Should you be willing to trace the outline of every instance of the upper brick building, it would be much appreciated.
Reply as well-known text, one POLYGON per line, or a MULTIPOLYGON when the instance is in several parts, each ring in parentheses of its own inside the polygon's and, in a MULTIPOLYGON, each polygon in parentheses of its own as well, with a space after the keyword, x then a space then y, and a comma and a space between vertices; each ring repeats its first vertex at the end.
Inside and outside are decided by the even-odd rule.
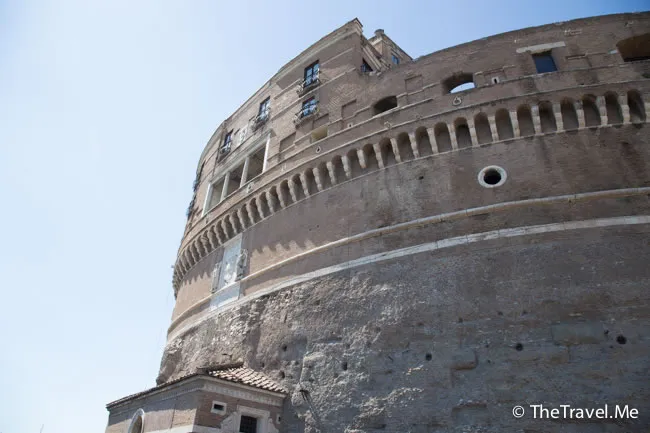
POLYGON ((514 31, 463 44, 413 59, 380 29, 368 40, 356 18, 324 37, 288 63, 216 129, 200 157, 186 227, 174 269, 173 285, 176 302, 156 388, 110 403, 107 432, 371 432, 542 431, 606 432, 640 431, 650 423, 650 392, 647 387, 649 313, 650 141, 646 130, 650 88, 650 12, 594 17, 514 31), (513 405, 543 403, 556 407, 562 404, 586 407, 620 403, 640 408, 639 419, 574 422, 512 417, 513 405))

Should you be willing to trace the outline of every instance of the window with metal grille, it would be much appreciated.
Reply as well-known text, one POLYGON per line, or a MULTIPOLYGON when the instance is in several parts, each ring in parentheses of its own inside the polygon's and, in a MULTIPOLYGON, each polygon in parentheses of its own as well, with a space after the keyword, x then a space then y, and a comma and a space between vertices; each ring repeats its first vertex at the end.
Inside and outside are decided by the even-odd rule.
POLYGON ((222 143, 221 152, 225 153, 229 151, 231 146, 233 129, 225 135, 223 145, 222 143))
POLYGON ((253 417, 245 415, 241 416, 239 432, 242 433, 257 433, 257 419, 253 417))
POLYGON ((305 68, 304 75, 304 87, 309 86, 314 83, 317 82, 319 73, 319 61, 317 61, 305 68))
POLYGON ((258 119, 263 120, 261 119, 265 119, 268 115, 270 104, 270 97, 268 97, 261 103, 260 103, 258 115, 258 119))
POLYGON ((317 107, 317 100, 313 97, 303 102, 301 113, 300 117, 304 117, 308 116, 316 111, 317 107))
POLYGON ((533 58, 535 62, 536 68, 538 73, 542 73, 553 72, 557 71, 557 68, 550 51, 541 53, 533 54, 533 58))

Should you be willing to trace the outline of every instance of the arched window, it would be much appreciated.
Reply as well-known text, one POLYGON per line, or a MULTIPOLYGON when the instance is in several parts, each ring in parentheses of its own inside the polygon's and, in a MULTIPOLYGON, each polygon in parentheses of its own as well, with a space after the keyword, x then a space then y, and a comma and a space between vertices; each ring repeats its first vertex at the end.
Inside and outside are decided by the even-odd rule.
POLYGON ((452 150, 451 140, 447 124, 442 122, 435 125, 434 129, 434 133, 438 149, 440 153, 452 150))
POLYGON ((400 155, 401 161, 406 161, 410 160, 414 158, 413 152, 411 146, 410 139, 407 133, 403 132, 398 135, 397 138, 398 150, 400 155))
POLYGON ((633 123, 642 123, 646 121, 646 115, 644 103, 639 92, 635 90, 630 90, 627 95, 628 104, 630 115, 630 121, 633 123))
POLYGON ((512 124, 508 110, 502 108, 497 111, 495 116, 495 120, 497 128, 497 132, 500 140, 505 140, 509 139, 514 138, 514 133, 512 124))
POLYGON ((144 418, 145 414, 143 409, 138 409, 133 416, 130 424, 127 433, 143 433, 144 429, 144 418))
POLYGON ((564 99, 561 103, 561 111, 564 130, 579 129, 579 124, 574 101, 570 99, 564 99))
POLYGON ((596 97, 592 95, 585 95, 582 99, 583 110, 585 119, 585 124, 587 127, 600 126, 601 122, 600 113, 596 103, 596 97))
POLYGON ((454 122, 457 142, 459 148, 466 148, 472 146, 471 136, 467 122, 465 118, 459 118, 454 122))
POLYGON ((418 150, 420 157, 431 155, 433 153, 430 140, 429 135, 425 127, 419 127, 415 132, 415 137, 417 144, 418 150))
POLYGON ((475 116, 474 120, 477 138, 479 144, 483 144, 490 143, 492 139, 491 131, 488 119, 486 114, 481 112, 475 116))
POLYGON ((379 145, 385 168, 390 165, 396 164, 396 159, 393 150, 392 144, 389 138, 382 138, 379 143, 379 145))
POLYGON ((623 124, 623 117, 617 94, 611 92, 607 92, 605 96, 606 109, 608 121, 608 124, 623 124))
POLYGON ((304 190, 300 176, 296 173, 291 179, 294 185, 294 192, 296 196, 296 201, 300 201, 301 199, 305 198, 304 190))
MULTIPOLYGON (((359 176, 363 173, 363 168, 361 167, 358 155, 355 149, 351 149, 346 155, 348 159, 351 172, 351 177, 353 178, 359 176)), ((366 162, 368 162, 368 158, 366 158, 366 162)), ((374 152, 373 155, 374 157, 374 152)))
POLYGON ((377 159, 374 148, 372 144, 366 144, 362 149, 365 158, 366 168, 369 171, 373 171, 379 168, 377 159))
POLYGON ((540 121, 542 133, 546 133, 555 132, 557 129, 557 127, 553 110, 552 104, 547 101, 538 103, 540 121))
POLYGON ((445 79, 442 83, 443 93, 454 93, 463 91, 471 89, 475 87, 473 80, 473 74, 469 73, 459 73, 445 79))
POLYGON ((534 124, 533 123, 531 110, 528 105, 520 105, 517 110, 517 118, 520 130, 521 136, 529 136, 535 134, 534 124))
POLYGON ((397 107, 398 106, 397 101, 397 96, 389 96, 380 100, 373 105, 373 116, 377 115, 397 107))

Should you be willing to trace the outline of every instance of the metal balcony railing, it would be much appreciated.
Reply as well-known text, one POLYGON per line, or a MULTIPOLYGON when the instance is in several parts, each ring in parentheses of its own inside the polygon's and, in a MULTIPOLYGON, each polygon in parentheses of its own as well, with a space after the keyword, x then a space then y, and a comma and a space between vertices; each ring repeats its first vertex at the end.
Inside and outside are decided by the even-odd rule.
POLYGON ((314 101, 308 105, 303 106, 295 115, 294 124, 300 124, 304 120, 313 116, 318 113, 319 109, 318 101, 314 101))
POLYGON ((320 85, 321 83, 320 74, 315 74, 315 75, 308 77, 302 81, 297 90, 298 95, 301 96, 308 91, 320 85))
POLYGON ((262 126, 269 120, 270 116, 270 108, 267 108, 267 109, 260 113, 254 118, 253 123, 253 130, 256 130, 262 126))

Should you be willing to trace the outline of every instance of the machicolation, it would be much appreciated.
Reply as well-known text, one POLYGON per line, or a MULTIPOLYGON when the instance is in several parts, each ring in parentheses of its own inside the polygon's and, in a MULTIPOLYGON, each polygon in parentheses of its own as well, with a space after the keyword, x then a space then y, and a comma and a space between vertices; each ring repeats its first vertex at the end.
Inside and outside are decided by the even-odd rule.
POLYGON ((380 29, 367 39, 357 18, 328 34, 288 63, 217 128, 199 159, 187 221, 176 260, 172 284, 176 301, 156 387, 110 403, 107 432, 287 432, 483 432, 560 431, 573 433, 647 431, 650 425, 650 389, 647 385, 650 329, 650 137, 647 120, 650 112, 650 12, 586 18, 495 35, 413 59, 380 29), (639 410, 636 419, 552 420, 512 416, 513 406, 538 403, 593 408, 620 403, 639 410))

